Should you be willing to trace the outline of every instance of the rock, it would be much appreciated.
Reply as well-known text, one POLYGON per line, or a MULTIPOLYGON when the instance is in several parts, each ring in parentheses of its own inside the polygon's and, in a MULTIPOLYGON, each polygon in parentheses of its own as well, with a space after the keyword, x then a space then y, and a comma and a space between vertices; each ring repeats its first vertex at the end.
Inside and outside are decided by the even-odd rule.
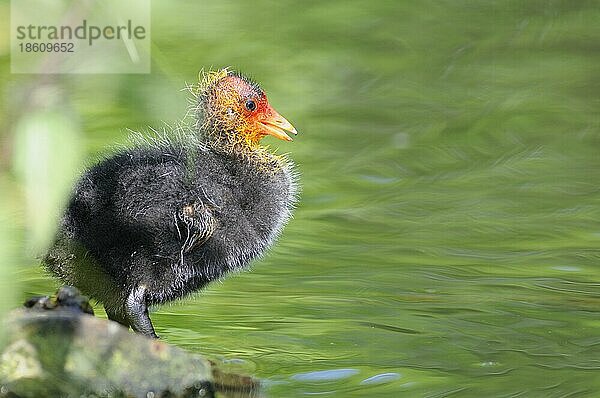
POLYGON ((57 309, 55 308, 69 309, 76 312, 94 315, 93 308, 89 303, 89 299, 85 296, 81 295, 77 288, 70 286, 62 286, 57 292, 55 296, 36 296, 31 298, 24 303, 24 307, 28 308, 50 310, 57 309))
POLYGON ((37 297, 25 302, 28 308, 13 311, 4 322, 6 332, 0 345, 3 349, 0 355, 0 397, 138 397, 143 398, 178 397, 259 397, 259 383, 250 377, 221 373, 212 362, 199 355, 189 353, 171 345, 130 332, 118 323, 93 317, 88 300, 73 288, 68 287, 60 289, 55 297, 37 297))

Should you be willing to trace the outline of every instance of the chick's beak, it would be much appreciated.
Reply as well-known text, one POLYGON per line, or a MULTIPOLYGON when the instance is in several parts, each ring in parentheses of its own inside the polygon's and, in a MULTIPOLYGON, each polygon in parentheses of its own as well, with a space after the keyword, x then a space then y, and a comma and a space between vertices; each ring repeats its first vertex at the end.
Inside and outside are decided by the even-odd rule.
POLYGON ((279 139, 287 141, 293 141, 291 137, 286 133, 290 133, 296 136, 297 132, 296 129, 281 115, 271 108, 268 117, 260 121, 261 128, 264 134, 273 136, 279 139))

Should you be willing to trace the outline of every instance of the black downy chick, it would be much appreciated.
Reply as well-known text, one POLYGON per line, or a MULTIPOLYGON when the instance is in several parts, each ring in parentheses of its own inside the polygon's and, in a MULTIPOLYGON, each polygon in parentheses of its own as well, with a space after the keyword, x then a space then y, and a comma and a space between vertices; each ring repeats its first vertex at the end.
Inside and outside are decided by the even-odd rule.
POLYGON ((148 307, 176 299, 199 289, 229 272, 241 270, 270 247, 290 217, 296 198, 296 186, 292 162, 286 157, 275 155, 258 143, 267 134, 291 142, 287 133, 297 134, 292 125, 271 107, 259 86, 240 74, 225 69, 206 73, 195 89, 197 121, 192 133, 176 139, 158 139, 150 145, 139 145, 105 160, 88 170, 77 183, 61 223, 55 243, 44 258, 45 265, 64 282, 75 286, 104 305, 109 318, 145 335, 157 337, 148 314, 148 307))

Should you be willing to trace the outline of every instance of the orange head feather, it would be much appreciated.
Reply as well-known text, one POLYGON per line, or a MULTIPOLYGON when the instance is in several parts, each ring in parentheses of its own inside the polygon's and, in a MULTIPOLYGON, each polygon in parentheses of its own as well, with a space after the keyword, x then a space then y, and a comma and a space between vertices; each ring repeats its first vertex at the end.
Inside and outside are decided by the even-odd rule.
POLYGON ((234 150, 254 149, 258 147, 261 139, 267 135, 270 135, 283 140, 292 141, 288 133, 297 134, 296 130, 290 123, 271 107, 264 92, 258 85, 242 75, 225 69, 214 72, 203 73, 198 87, 202 117, 202 129, 207 135, 208 140, 214 143, 227 146, 234 150))

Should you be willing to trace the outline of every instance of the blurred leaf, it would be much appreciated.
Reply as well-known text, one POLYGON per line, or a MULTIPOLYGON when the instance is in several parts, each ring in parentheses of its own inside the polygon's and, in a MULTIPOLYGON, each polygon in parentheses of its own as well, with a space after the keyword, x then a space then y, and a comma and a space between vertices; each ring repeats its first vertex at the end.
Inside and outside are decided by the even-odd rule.
POLYGON ((81 148, 78 129, 70 119, 59 112, 49 111, 42 111, 24 115, 15 128, 14 171, 23 184, 25 200, 25 222, 28 233, 27 238, 28 249, 37 255, 50 244, 59 219, 60 211, 64 205, 74 179, 77 175, 76 170, 80 163, 81 155, 81 148))

